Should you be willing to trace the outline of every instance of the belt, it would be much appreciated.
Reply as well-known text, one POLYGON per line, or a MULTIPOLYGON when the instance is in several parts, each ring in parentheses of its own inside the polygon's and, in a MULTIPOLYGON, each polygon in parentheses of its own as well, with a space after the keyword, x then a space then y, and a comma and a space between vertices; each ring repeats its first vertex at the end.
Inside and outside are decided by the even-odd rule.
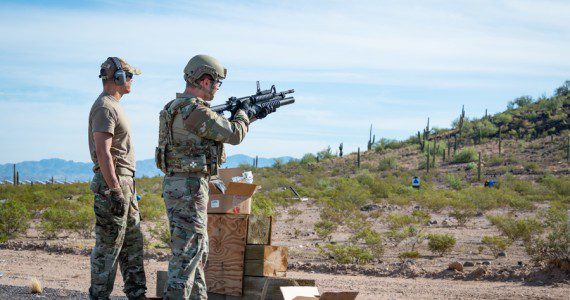
POLYGON ((115 170, 115 172, 117 175, 126 176, 134 177, 135 176, 135 172, 127 168, 121 167, 116 167, 115 170))
MULTIPOLYGON (((115 170, 115 174, 119 176, 126 176, 133 177, 135 176, 135 172, 127 168, 121 167, 116 167, 115 170)), ((101 173, 100 168, 98 168, 93 172, 97 173, 101 173)))

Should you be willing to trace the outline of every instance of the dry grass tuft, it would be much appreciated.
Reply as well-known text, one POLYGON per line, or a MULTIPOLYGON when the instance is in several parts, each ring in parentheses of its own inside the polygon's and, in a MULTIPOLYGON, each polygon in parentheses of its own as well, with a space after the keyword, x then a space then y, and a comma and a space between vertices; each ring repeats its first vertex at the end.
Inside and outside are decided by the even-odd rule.
POLYGON ((41 294, 42 292, 42 286, 39 280, 35 278, 32 278, 30 283, 31 293, 36 294, 41 294))

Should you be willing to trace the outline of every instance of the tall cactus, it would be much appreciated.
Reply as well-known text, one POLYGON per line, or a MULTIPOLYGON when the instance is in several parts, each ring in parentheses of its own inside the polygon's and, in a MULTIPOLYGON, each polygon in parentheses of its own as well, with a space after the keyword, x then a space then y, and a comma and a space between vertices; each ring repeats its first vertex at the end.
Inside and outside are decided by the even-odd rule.
POLYGON ((373 139, 372 130, 372 124, 370 125, 369 138, 367 146, 367 150, 370 151, 372 148, 373 143, 374 145, 375 136, 375 134, 373 139))

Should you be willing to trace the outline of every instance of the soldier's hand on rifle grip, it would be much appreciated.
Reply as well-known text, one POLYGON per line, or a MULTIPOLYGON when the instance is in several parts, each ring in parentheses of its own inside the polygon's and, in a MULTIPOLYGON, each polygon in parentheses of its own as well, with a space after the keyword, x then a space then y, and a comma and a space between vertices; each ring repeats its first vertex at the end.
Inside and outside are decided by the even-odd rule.
POLYGON ((111 189, 110 188, 108 197, 110 201, 110 212, 116 216, 123 216, 125 211, 125 203, 126 201, 124 197, 120 188, 115 188, 117 189, 111 189))

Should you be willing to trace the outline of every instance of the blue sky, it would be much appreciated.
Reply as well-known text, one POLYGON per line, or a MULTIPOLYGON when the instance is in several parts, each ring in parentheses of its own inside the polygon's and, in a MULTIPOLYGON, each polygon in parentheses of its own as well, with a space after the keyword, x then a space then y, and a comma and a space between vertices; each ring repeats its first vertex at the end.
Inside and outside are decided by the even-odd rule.
POLYGON ((0 13, 0 163, 56 157, 89 162, 87 139, 87 118, 90 106, 101 91, 100 81, 97 77, 101 62, 109 56, 121 56, 144 72, 135 79, 132 93, 123 98, 122 103, 130 118, 137 159, 151 159, 157 139, 158 113, 162 106, 183 90, 182 69, 193 55, 203 53, 217 57, 230 71, 214 102, 218 104, 231 96, 244 96, 254 92, 256 79, 264 86, 276 85, 278 89, 295 89, 297 102, 252 125, 244 143, 228 148, 229 155, 238 153, 268 157, 288 155, 296 157, 344 142, 345 153, 366 145, 370 123, 377 137, 403 139, 422 128, 429 116, 433 126, 448 127, 464 104, 468 116, 481 116, 487 108, 492 113, 504 110, 508 101, 522 95, 548 95, 570 77, 570 21, 567 16, 570 6, 568 1, 286 1, 277 4, 266 1, 249 1, 245 4, 234 1, 95 1, 1 1, 0 13))

